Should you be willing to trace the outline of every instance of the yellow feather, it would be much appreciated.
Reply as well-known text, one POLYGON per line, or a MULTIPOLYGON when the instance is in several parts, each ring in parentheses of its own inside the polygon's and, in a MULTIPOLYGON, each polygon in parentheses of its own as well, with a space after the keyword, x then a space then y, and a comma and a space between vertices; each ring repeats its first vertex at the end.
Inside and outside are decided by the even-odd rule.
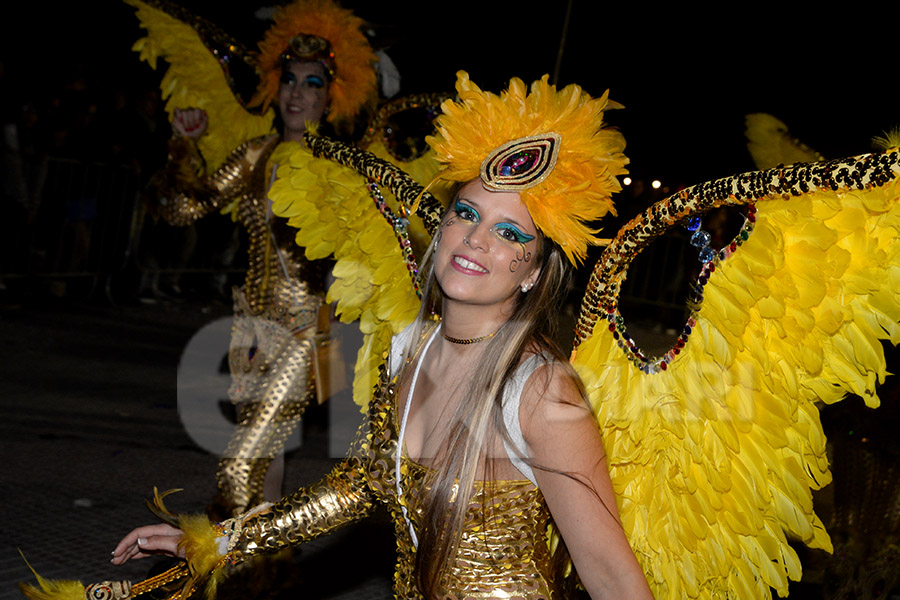
POLYGON ((274 111, 270 110, 261 116, 256 116, 246 111, 229 86, 218 60, 204 44, 199 35, 191 26, 140 0, 124 0, 136 8, 137 17, 148 35, 133 47, 140 52, 140 59, 148 61, 154 69, 158 58, 163 58, 169 65, 160 83, 166 110, 171 117, 177 108, 204 108, 210 116, 207 132, 198 140, 198 146, 205 159, 208 172, 214 172, 238 145, 253 138, 274 133, 274 111))
POLYGON ((188 559, 191 575, 194 580, 201 580, 209 577, 206 587, 206 596, 207 600, 215 599, 218 584, 225 576, 223 570, 218 568, 222 562, 222 556, 219 551, 216 541, 218 533, 209 519, 206 515, 184 515, 179 518, 179 527, 184 533, 179 546, 183 548, 188 559))
POLYGON ((54 580, 49 580, 42 577, 34 570, 25 558, 20 549, 19 552, 29 569, 33 573, 38 584, 37 586, 20 582, 18 585, 21 592, 28 598, 32 600, 84 600, 84 585, 80 582, 76 581, 54 580))
POLYGON ((418 309, 418 301, 395 234, 375 206, 362 176, 329 160, 316 158, 306 149, 298 146, 283 152, 290 152, 288 163, 278 169, 278 176, 270 191, 274 214, 288 218, 288 224, 297 228, 296 243, 303 247, 308 258, 335 257, 332 274, 335 278, 326 295, 326 301, 336 304, 335 312, 343 323, 358 321, 364 342, 358 350, 353 383, 354 401, 364 410, 377 380, 377 370, 393 333, 397 333, 410 322, 418 309))

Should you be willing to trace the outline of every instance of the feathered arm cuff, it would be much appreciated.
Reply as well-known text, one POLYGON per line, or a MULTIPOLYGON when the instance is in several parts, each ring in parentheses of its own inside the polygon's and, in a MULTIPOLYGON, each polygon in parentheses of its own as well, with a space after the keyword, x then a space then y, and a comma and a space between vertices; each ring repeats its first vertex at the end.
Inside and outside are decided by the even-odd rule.
POLYGON ((184 550, 186 561, 159 575, 133 585, 128 581, 104 582, 85 587, 78 581, 49 581, 35 574, 39 585, 20 584, 21 591, 32 600, 95 600, 102 597, 111 600, 128 600, 164 586, 178 582, 176 591, 167 596, 168 600, 184 600, 204 586, 207 599, 214 598, 219 584, 229 572, 224 566, 242 562, 257 554, 276 552, 288 546, 297 545, 367 516, 372 512, 374 504, 366 474, 367 466, 372 460, 369 424, 367 420, 359 429, 347 457, 317 484, 299 490, 275 504, 265 503, 241 515, 216 524, 212 523, 206 515, 177 516, 168 510, 163 501, 173 490, 161 493, 154 489, 154 498, 147 503, 159 518, 181 529, 184 534, 179 546, 184 550))
MULTIPOLYGON (((206 597, 211 598, 215 596, 219 583, 228 571, 222 566, 244 562, 255 555, 276 552, 286 547, 300 544, 332 531, 342 526, 360 520, 372 513, 374 504, 365 474, 365 465, 370 459, 368 424, 364 424, 359 430, 347 458, 339 464, 320 482, 297 491, 274 504, 265 503, 239 516, 214 524, 204 515, 178 518, 177 525, 184 533, 182 544, 189 567, 191 582, 183 588, 182 597, 186 597, 206 581, 206 597)), ((162 504, 163 495, 154 501, 157 514, 164 519, 171 516, 162 504)))

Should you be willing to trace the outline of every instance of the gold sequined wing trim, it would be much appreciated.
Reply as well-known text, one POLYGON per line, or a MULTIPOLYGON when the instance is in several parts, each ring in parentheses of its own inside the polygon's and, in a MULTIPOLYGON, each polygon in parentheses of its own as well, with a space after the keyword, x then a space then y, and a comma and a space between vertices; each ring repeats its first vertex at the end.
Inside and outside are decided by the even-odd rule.
POLYGON ((816 402, 837 402, 849 392, 860 396, 872 407, 878 404, 876 385, 887 375, 881 340, 900 341, 900 215, 897 184, 900 156, 894 151, 749 173, 691 187, 658 203, 624 226, 595 266, 578 321, 573 363, 584 381, 601 426, 625 530, 657 598, 771 598, 771 588, 785 596, 789 579, 800 579, 801 564, 788 539, 799 540, 812 547, 830 549, 829 537, 813 508, 811 491, 830 482, 825 440, 816 402), (629 335, 618 309, 618 295, 630 264, 642 249, 668 228, 723 205, 746 206, 746 222, 737 238, 723 248, 710 248, 696 285, 690 317, 674 346, 662 356, 648 356, 629 335))

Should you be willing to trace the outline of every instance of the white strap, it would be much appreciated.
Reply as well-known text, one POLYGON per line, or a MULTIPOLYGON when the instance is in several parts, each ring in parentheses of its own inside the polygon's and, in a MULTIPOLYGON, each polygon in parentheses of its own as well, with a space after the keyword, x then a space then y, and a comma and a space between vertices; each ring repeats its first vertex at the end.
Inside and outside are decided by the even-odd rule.
POLYGON ((546 357, 540 354, 535 354, 528 358, 519 366, 506 386, 503 393, 503 403, 502 408, 504 423, 512 443, 512 445, 504 438, 504 446, 510 461, 523 476, 535 485, 537 485, 533 470, 526 460, 529 455, 519 419, 519 412, 521 397, 525 384, 534 372, 538 368, 547 362, 546 357))
POLYGON ((395 461, 395 478, 397 497, 404 518, 409 528, 414 547, 418 549, 418 540, 412 523, 408 516, 407 508, 402 499, 401 474, 401 466, 403 442, 408 419, 410 406, 412 401, 414 391, 422 364, 429 348, 431 344, 442 326, 439 324, 425 345, 420 355, 414 371, 403 412, 400 429, 396 446, 395 461))

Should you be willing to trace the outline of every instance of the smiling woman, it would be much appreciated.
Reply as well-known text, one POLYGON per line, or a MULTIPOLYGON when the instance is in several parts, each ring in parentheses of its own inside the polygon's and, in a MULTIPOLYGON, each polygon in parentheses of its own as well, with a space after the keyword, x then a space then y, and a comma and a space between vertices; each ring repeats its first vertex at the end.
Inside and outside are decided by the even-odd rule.
MULTIPOLYGON (((364 21, 330 0, 297 0, 277 10, 274 24, 266 31, 255 59, 261 77, 250 106, 260 106, 270 125, 274 104, 278 112, 277 129, 261 136, 256 132, 234 149, 216 132, 239 130, 231 90, 218 97, 210 90, 193 91, 189 84, 204 88, 195 81, 183 82, 185 65, 211 58, 201 40, 194 40, 202 56, 182 57, 174 51, 186 43, 158 33, 173 30, 195 37, 199 34, 155 6, 137 0, 125 0, 137 7, 140 19, 151 34, 138 44, 175 62, 162 82, 167 94, 178 88, 169 104, 194 99, 196 103, 174 109, 168 166, 159 178, 160 213, 170 224, 187 226, 208 215, 228 211, 247 232, 248 269, 243 287, 234 290, 235 322, 228 356, 232 382, 228 393, 238 412, 238 423, 219 465, 214 513, 224 517, 240 513, 266 498, 273 500, 283 495, 279 456, 288 437, 296 427, 314 389, 325 399, 328 393, 314 387, 314 351, 328 336, 328 307, 324 300, 325 265, 308 260, 293 240, 294 231, 272 213, 269 192, 275 169, 302 141, 308 124, 328 123, 338 130, 350 129, 359 112, 377 96, 374 53, 361 29, 364 21), (213 149, 225 158, 220 166, 212 160, 213 149), (195 106, 218 107, 208 112, 195 106)), ((219 62, 214 59, 209 81, 222 80, 219 62)))
POLYGON ((308 122, 317 123, 321 120, 327 109, 329 98, 327 80, 328 72, 320 62, 299 62, 292 60, 284 65, 278 95, 279 114, 282 124, 282 136, 285 141, 302 142, 308 122))
POLYGON ((377 501, 386 504, 393 517, 398 549, 394 589, 396 598, 567 598, 579 581, 593 598, 651 598, 650 589, 621 525, 599 431, 577 374, 556 344, 556 319, 571 267, 597 239, 585 222, 603 215, 626 162, 621 135, 602 127, 607 98, 592 98, 575 85, 558 91, 544 79, 533 84, 530 94, 518 79, 502 97, 484 93, 461 72, 457 84, 460 102, 445 102, 436 137, 428 139, 444 166, 438 177, 461 185, 441 219, 420 271, 422 301, 417 318, 394 338, 364 424, 347 458, 322 482, 209 528, 180 521, 183 532, 166 524, 139 528, 124 538, 114 552, 116 564, 157 551, 186 554, 195 575, 309 539, 367 515, 377 501), (483 114, 506 116, 480 123, 483 114))
MULTIPOLYGON (((510 317, 517 293, 526 291, 532 287, 540 272, 537 266, 540 244, 537 231, 527 210, 516 192, 492 192, 485 189, 480 179, 466 184, 459 192, 439 231, 435 248, 435 275, 444 295, 444 311, 465 310, 467 306, 477 306, 481 323, 495 330, 510 317)), ((445 334, 463 338, 476 337, 486 332, 474 331, 448 331, 445 326, 445 334)))
POLYGON ((650 598, 649 589, 622 530, 598 431, 579 380, 556 344, 556 319, 572 263, 594 239, 583 218, 610 207, 604 201, 615 184, 613 176, 624 164, 619 135, 601 128, 606 99, 592 99, 573 85, 558 93, 544 81, 534 83, 529 97, 515 80, 504 97, 483 94, 460 73, 460 104, 445 104, 437 135, 430 141, 445 165, 441 176, 461 183, 436 233, 430 262, 426 260, 421 311, 416 322, 395 341, 395 354, 407 360, 394 376, 398 420, 396 492, 412 509, 402 511, 412 545, 416 588, 425 598, 463 597, 474 592, 495 598, 500 589, 526 598, 569 597, 574 579, 566 577, 566 566, 573 564, 591 597, 650 598), (597 160, 580 195, 559 191, 585 172, 571 166, 597 160), (527 104, 525 123, 497 119, 477 123, 477 115, 510 113, 527 104), (581 118, 589 119, 581 148, 593 147, 593 155, 578 152, 578 136, 570 128, 581 118), (549 523, 564 542, 548 552, 545 536, 549 523), (497 549, 484 548, 484 539, 497 540, 497 549), (567 106, 571 112, 555 113, 550 105, 567 106), (509 506, 508 513, 486 507, 509 506), (410 479, 402 475, 406 467, 415 475, 410 479))

